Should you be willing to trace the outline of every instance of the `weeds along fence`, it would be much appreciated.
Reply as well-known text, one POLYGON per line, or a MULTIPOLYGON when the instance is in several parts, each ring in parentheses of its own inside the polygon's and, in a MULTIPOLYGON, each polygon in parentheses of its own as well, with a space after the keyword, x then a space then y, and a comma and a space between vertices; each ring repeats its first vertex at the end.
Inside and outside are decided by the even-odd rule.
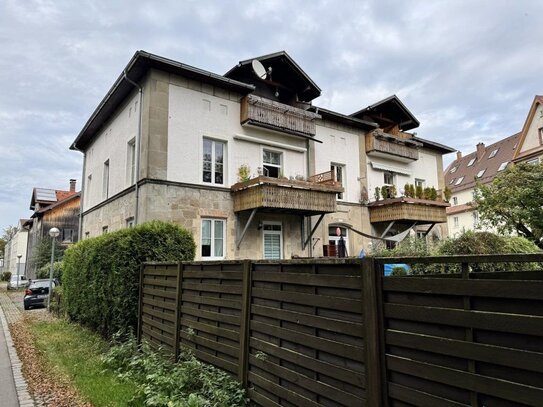
POLYGON ((542 406, 543 393, 543 254, 531 255, 483 256, 425 258, 341 260, 240 261, 144 264, 141 275, 138 336, 177 355, 183 345, 190 348, 198 358, 232 373, 244 384, 253 403, 264 406, 542 406), (431 270, 440 264, 445 272, 452 270, 460 273, 394 277, 383 277, 383 270, 386 263, 406 263, 431 270), (469 272, 491 264, 505 270, 509 264, 527 264, 513 272, 469 272))

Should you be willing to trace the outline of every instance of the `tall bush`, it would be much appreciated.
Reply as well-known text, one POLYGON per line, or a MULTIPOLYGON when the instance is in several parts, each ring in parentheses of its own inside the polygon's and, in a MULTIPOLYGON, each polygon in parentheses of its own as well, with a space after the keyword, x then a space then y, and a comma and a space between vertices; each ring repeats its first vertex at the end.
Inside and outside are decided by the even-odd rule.
POLYGON ((138 294, 140 267, 144 261, 187 261, 195 259, 195 243, 191 233, 176 225, 158 221, 153 221, 130 229, 125 229, 90 239, 83 240, 65 251, 63 269, 63 299, 66 312, 71 319, 93 329, 107 337, 120 330, 134 328, 137 324, 138 294))

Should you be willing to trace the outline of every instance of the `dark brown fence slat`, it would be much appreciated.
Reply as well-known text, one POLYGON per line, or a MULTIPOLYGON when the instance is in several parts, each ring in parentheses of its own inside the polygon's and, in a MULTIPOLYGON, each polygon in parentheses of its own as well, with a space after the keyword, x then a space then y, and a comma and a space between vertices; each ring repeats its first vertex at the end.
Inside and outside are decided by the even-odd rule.
POLYGON ((275 394, 281 394, 281 398, 282 398, 295 405, 299 407, 322 407, 322 405, 314 401, 308 399, 300 395, 295 392, 283 387, 264 378, 250 371, 248 375, 250 381, 256 385, 267 389, 275 394))
POLYGON ((322 382, 317 381, 299 373, 270 362, 261 360, 253 355, 250 355, 251 364, 265 371, 273 374, 286 380, 296 384, 321 396, 323 396, 333 400, 346 406, 361 405, 366 401, 360 398, 322 382))
POLYGON ((477 343, 468 342, 445 338, 413 333, 390 330, 386 331, 386 341, 387 345, 399 346, 452 356, 480 361, 539 372, 543 373, 543 353, 541 353, 477 343))
POLYGON ((258 305, 252 305, 251 310, 251 314, 271 317, 285 321, 295 322, 300 324, 323 329, 356 337, 363 337, 362 333, 363 325, 347 321, 345 321, 298 312, 258 305))
POLYGON ((144 315, 142 319, 145 325, 151 326, 173 335, 174 335, 175 328, 172 323, 172 325, 168 325, 161 322, 160 321, 149 318, 144 315))
POLYGON ((235 294, 241 294, 241 285, 212 284, 202 283, 197 283, 183 282, 183 290, 190 290, 204 292, 222 293, 235 294))
POLYGON ((173 313, 168 313, 164 312, 164 309, 154 309, 145 304, 144 304, 142 309, 143 315, 148 315, 162 319, 170 322, 175 323, 175 314, 173 313))
POLYGON ((253 297, 282 301, 298 304, 314 306, 331 309, 351 312, 355 313, 359 313, 362 306, 361 301, 339 297, 325 296, 323 295, 307 294, 296 292, 287 292, 283 291, 257 288, 253 288, 253 297))
POLYGON ((195 295, 185 294, 184 292, 183 297, 183 302, 205 305, 211 305, 221 307, 225 307, 235 309, 241 309, 241 301, 220 298, 214 297, 208 297, 204 295, 199 296, 195 295))
POLYGON ((239 341, 239 332, 234 331, 226 329, 211 325, 206 324, 192 320, 182 317, 181 320, 181 330, 184 327, 195 329, 235 341, 239 341))
POLYGON ((150 286, 165 287, 175 289, 177 283, 177 279, 163 280, 165 279, 151 279, 147 277, 144 280, 144 286, 150 286))
POLYGON ((400 400, 415 406, 426 407, 433 407, 437 406, 444 407, 468 407, 471 405, 456 402, 439 397, 411 388, 394 383, 388 383, 389 395, 395 399, 400 400))
POLYGON ((277 282, 292 284, 306 285, 328 287, 343 288, 356 289, 360 289, 362 284, 360 276, 348 276, 326 275, 321 274, 317 275, 313 275, 305 273, 289 273, 285 272, 279 273, 275 272, 259 271, 253 277, 254 281, 277 282))
POLYGON ((322 374, 355 386, 365 387, 365 376, 363 372, 357 372, 341 366, 335 365, 331 363, 318 360, 312 357, 260 340, 253 337, 250 341, 250 345, 254 349, 301 366, 311 369, 317 373, 322 374))
POLYGON ((271 400, 263 395, 259 393, 253 388, 249 388, 248 390, 248 394, 250 398, 253 402, 257 403, 257 405, 264 407, 281 407, 279 404, 271 400))
POLYGON ((387 360, 388 369, 395 371, 412 375, 436 382, 443 383, 453 386, 502 398, 508 400, 524 403, 530 406, 537 407, 541 406, 541 400, 543 400, 543 388, 537 388, 508 381, 439 366, 429 364, 395 356, 388 355, 387 360))
POLYGON ((243 385, 247 388, 248 378, 248 369, 249 341, 250 335, 249 328, 251 313, 251 302, 252 288, 253 266, 249 260, 243 262, 243 292, 240 325, 240 343, 238 359, 239 365, 239 373, 238 378, 243 385))
POLYGON ((210 311, 188 306, 181 306, 181 314, 189 315, 214 321, 227 323, 233 325, 240 326, 240 317, 233 315, 210 311))
POLYGON ((231 280, 242 280, 243 275, 241 271, 190 271, 185 270, 184 276, 187 280, 192 279, 210 279, 231 280))
POLYGON ((503 281, 481 280, 456 280, 425 278, 415 278, 389 277, 384 280, 383 287, 385 291, 395 291, 430 294, 442 294, 460 296, 467 296, 507 298, 526 299, 543 300, 543 281, 532 281, 529 285, 524 281, 510 281, 505 285, 503 281))
POLYGON ((172 337, 166 336, 157 331, 153 330, 147 326, 145 324, 142 329, 142 332, 150 337, 158 344, 163 344, 168 346, 173 349, 174 345, 172 337))
POLYGON ((270 325, 257 321, 251 321, 250 328, 255 331, 263 333, 285 340, 295 343, 299 343, 312 348, 361 362, 364 362, 364 351, 363 347, 358 347, 341 343, 291 330, 276 326, 270 325))
POLYGON ((225 370, 231 373, 236 374, 238 369, 237 364, 215 356, 210 353, 197 349, 193 345, 189 344, 184 344, 189 348, 196 358, 225 370))
MULTIPOLYGON (((166 276, 173 277, 177 276, 177 267, 176 269, 177 264, 173 265, 173 263, 170 268, 151 268, 154 266, 147 267, 145 271, 145 275, 148 276, 166 276)), ((162 267, 166 267, 164 266, 159 266, 162 267)))
POLYGON ((201 337, 197 335, 188 335, 185 331, 181 331, 179 336, 185 340, 185 341, 200 345, 209 349, 212 351, 220 352, 225 354, 236 358, 238 357, 239 349, 236 347, 212 340, 201 337))
POLYGON ((163 297, 162 299, 151 298, 144 296, 143 296, 142 300, 143 306, 147 305, 174 311, 176 310, 176 303, 172 301, 165 301, 163 297))
POLYGON ((143 292, 144 296, 147 295, 166 298, 175 300, 176 296, 176 294, 175 290, 169 291, 159 289, 155 289, 147 288, 145 285, 143 288, 143 292))
POLYGON ((386 318, 395 318, 407 320, 447 325, 467 327, 505 332, 526 334, 531 335, 541 336, 543 332, 543 317, 537 316, 499 313, 479 311, 468 311, 453 309, 392 304, 385 304, 384 309, 386 318))

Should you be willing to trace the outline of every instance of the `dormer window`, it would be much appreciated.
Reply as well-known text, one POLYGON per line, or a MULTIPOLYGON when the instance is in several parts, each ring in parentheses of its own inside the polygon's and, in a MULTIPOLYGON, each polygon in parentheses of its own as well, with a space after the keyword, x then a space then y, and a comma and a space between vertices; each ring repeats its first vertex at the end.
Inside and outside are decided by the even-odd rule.
POLYGON ((496 150, 493 150, 490 154, 488 158, 489 158, 489 159, 494 157, 494 155, 495 157, 499 149, 494 149, 496 150))
POLYGON ((455 185, 458 185, 463 181, 464 177, 461 177, 457 179, 455 183, 455 185))
POLYGON ((476 159, 477 158, 473 158, 468 162, 467 166, 469 167, 473 165, 476 159))
POLYGON ((486 170, 487 169, 482 169, 484 170, 481 170, 477 173, 476 178, 481 178, 484 174, 486 170))

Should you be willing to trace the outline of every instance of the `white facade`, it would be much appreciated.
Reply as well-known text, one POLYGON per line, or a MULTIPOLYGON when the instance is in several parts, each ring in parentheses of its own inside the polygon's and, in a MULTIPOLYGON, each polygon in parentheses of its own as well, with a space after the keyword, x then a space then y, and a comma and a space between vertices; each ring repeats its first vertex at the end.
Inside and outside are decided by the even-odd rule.
POLYGON ((543 104, 537 104, 533 118, 527 130, 526 135, 522 143, 519 147, 519 155, 521 155, 532 150, 539 148, 543 145, 543 131, 540 129, 543 129, 543 104))
POLYGON ((83 207, 83 211, 122 191, 133 184, 129 170, 130 165, 129 143, 135 141, 138 125, 139 116, 138 95, 134 94, 128 101, 104 127, 86 151, 85 162, 83 207), (104 189, 106 180, 108 185, 104 189))
POLYGON ((19 223, 17 232, 6 244, 5 253, 4 271, 8 271, 12 273, 12 275, 16 275, 18 266, 20 267, 19 272, 20 275, 25 275, 25 268, 27 255, 28 235, 28 230, 22 227, 21 223, 19 223), (19 261, 18 255, 21 256, 19 261))

